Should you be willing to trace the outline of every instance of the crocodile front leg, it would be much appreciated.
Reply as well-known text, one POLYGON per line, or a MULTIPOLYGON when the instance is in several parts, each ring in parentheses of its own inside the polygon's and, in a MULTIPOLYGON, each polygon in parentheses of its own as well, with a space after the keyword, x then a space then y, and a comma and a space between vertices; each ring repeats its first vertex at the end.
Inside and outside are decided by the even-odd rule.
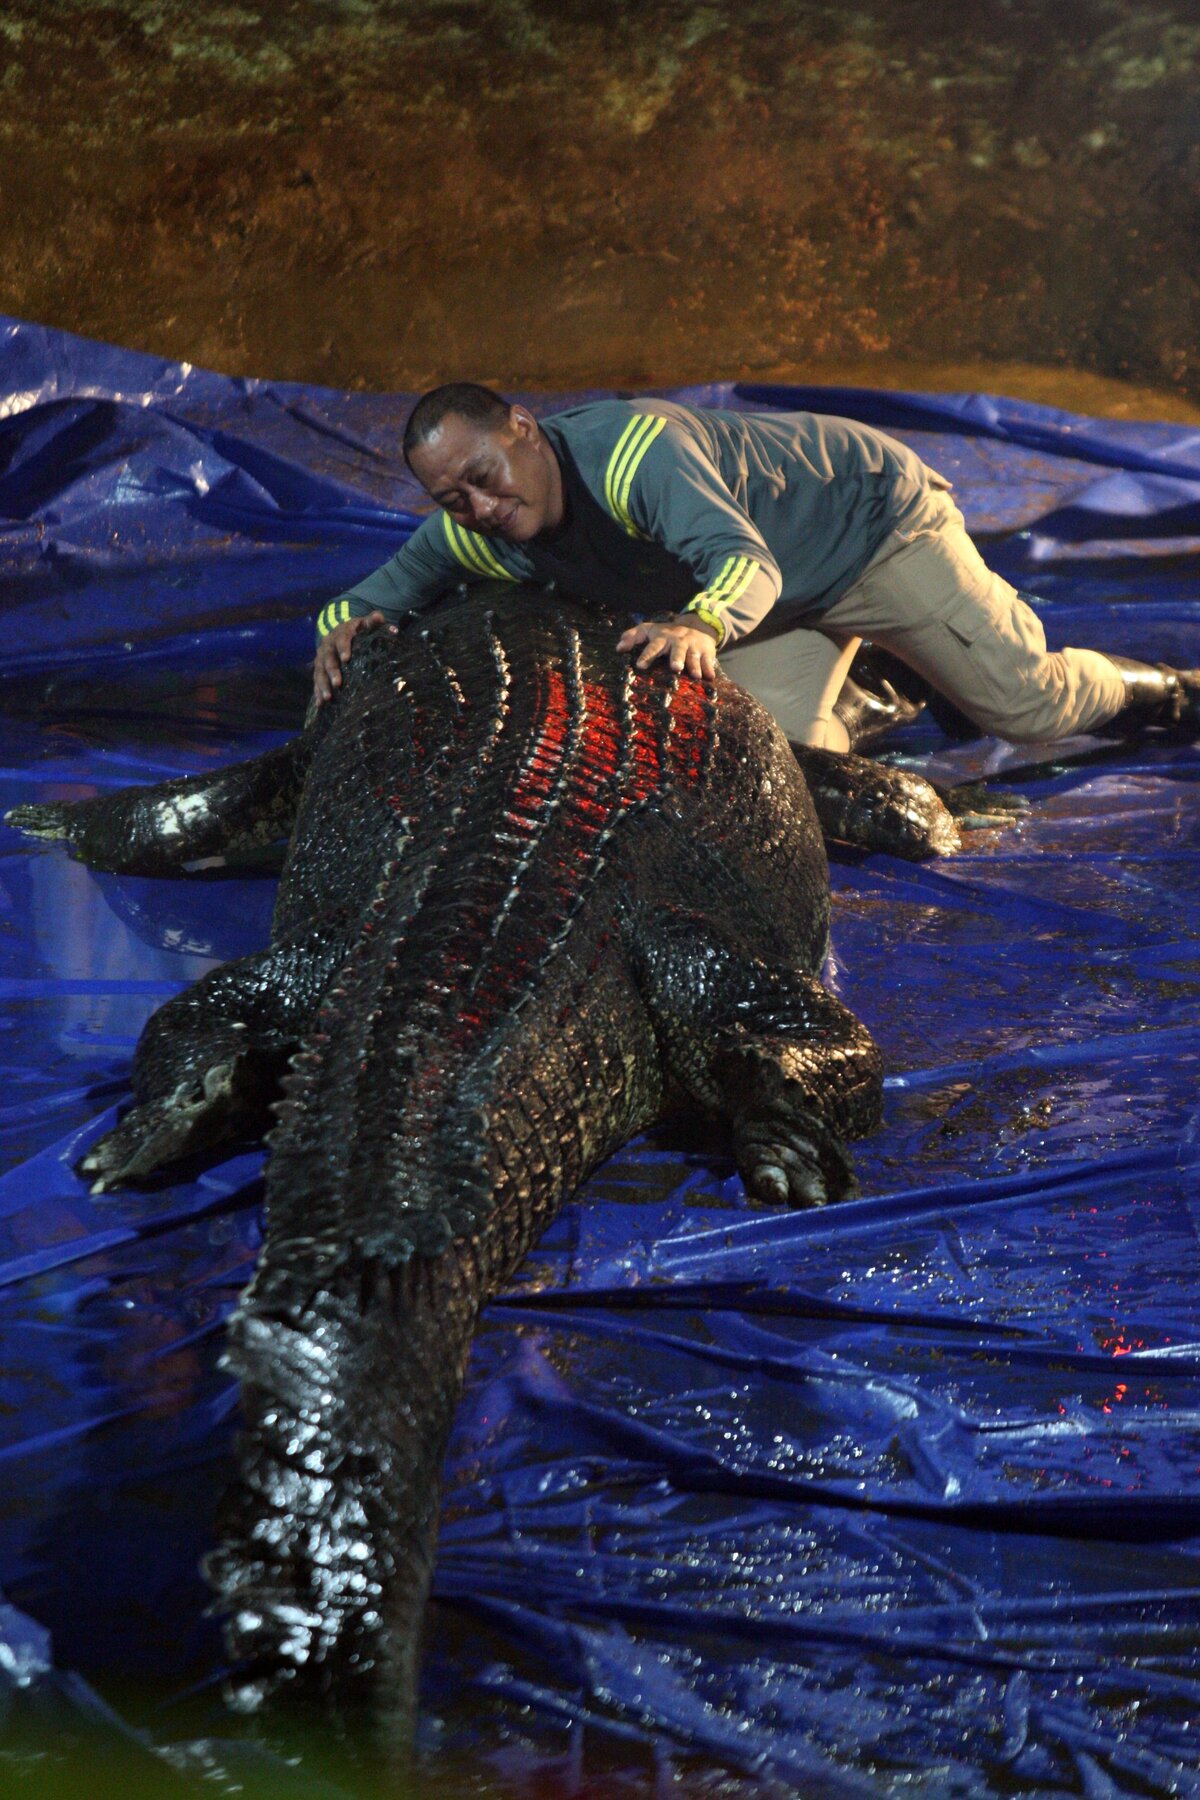
POLYGON ((960 829, 996 829, 1014 825, 1030 808, 1023 796, 978 783, 949 786, 933 783, 912 771, 881 764, 857 755, 792 744, 793 753, 803 773, 825 838, 915 861, 954 853, 963 847, 960 829))
POLYGON ((874 1130, 881 1116, 882 1060, 866 1028, 812 976, 799 967, 766 963, 717 938, 702 915, 660 911, 639 933, 637 972, 668 1070, 691 1099, 729 1120, 738 1168, 748 1192, 762 1202, 809 1206, 852 1196, 858 1188, 845 1140, 874 1130))
POLYGON ((961 850, 962 842, 955 820, 941 793, 930 782, 912 772, 888 767, 857 755, 793 744, 792 749, 809 789, 823 834, 828 838, 914 861, 961 850))
POLYGON ((197 776, 119 790, 80 801, 23 804, 9 810, 4 821, 31 837, 66 841, 81 860, 95 869, 151 875, 168 873, 202 857, 264 846, 289 835, 316 739, 308 732, 259 757, 197 776))
POLYGON ((78 1173, 92 1181, 94 1193, 144 1179, 181 1158, 212 1149, 234 1137, 263 1134, 285 1069, 334 974, 346 958, 355 919, 340 911, 299 927, 262 952, 221 966, 161 1007, 147 1022, 136 1049, 133 1070, 134 1106, 79 1160, 78 1173))

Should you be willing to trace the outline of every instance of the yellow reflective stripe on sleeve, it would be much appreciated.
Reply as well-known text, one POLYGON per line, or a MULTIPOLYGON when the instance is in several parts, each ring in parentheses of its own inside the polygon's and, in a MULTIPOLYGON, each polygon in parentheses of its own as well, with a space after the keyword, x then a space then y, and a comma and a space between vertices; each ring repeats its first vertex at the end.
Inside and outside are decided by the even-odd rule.
POLYGON ((610 513, 616 516, 615 488, 616 479, 623 455, 631 437, 646 425, 646 415, 636 415, 625 427, 610 458, 606 471, 605 484, 605 501, 610 513))
POLYGON ((628 504, 634 478, 641 461, 652 443, 665 426, 666 418, 640 413, 632 420, 622 433, 610 459, 606 473, 605 498, 610 512, 630 535, 641 535, 629 514, 628 504))
POLYGON ((455 540, 478 572, 484 575, 498 575, 503 576, 505 572, 492 553, 481 536, 453 523, 455 540))
POLYGON ((484 566, 472 553, 471 545, 466 539, 466 534, 460 531, 448 513, 443 513, 442 517, 445 536, 448 544, 457 561, 470 572, 477 574, 485 572, 484 566))
POLYGON ((353 616, 350 602, 347 598, 340 601, 331 601, 323 608, 317 619, 317 630, 319 635, 325 637, 337 625, 345 622, 353 616))
POLYGON ((749 559, 743 556, 736 556, 728 558, 716 581, 705 591, 709 600, 714 605, 726 603, 730 591, 743 573, 749 559))
POLYGON ((722 617, 710 610, 699 598, 689 603, 684 610, 689 613, 694 613, 702 622, 716 630, 717 634, 717 647, 721 648, 727 635, 726 627, 722 617))
POLYGON ((690 602, 683 610, 696 613, 704 622, 720 629, 718 647, 722 646, 729 633, 720 612, 741 596, 760 569, 759 562, 742 554, 728 558, 717 580, 690 602))
POLYGON ((730 591, 722 596, 722 604, 727 605, 739 599, 760 571, 760 565, 753 559, 746 559, 747 565, 744 573, 738 578, 730 591))
POLYGON ((444 511, 442 515, 445 536, 452 552, 459 563, 472 573, 513 581, 519 579, 504 567, 480 534, 471 532, 460 526, 444 511))
POLYGON ((660 417, 653 420, 650 430, 631 447, 624 469, 620 477, 620 490, 618 496, 618 506, 622 521, 631 533, 637 530, 627 510, 633 481, 640 463, 653 441, 665 427, 666 420, 660 417))
POLYGON ((744 556, 735 556, 728 559, 715 583, 696 598, 713 609, 726 607, 741 596, 759 571, 760 565, 754 559, 744 556))
POLYGON ((470 534, 473 546, 481 557, 488 571, 497 578, 514 581, 518 578, 504 567, 485 540, 476 534, 470 534))

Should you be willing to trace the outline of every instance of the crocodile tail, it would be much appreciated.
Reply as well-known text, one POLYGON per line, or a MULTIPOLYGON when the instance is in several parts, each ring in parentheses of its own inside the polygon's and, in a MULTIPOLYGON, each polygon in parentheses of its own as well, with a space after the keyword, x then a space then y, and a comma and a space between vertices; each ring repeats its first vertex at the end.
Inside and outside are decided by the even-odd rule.
POLYGON ((348 1740, 397 1759, 411 1737, 422 1619, 432 1566, 442 1463, 478 1312, 599 1155, 653 1114, 659 1085, 650 1023, 634 997, 598 878, 629 805, 661 778, 666 710, 650 689, 647 719, 635 716, 625 671, 587 689, 578 635, 550 613, 496 633, 485 618, 454 665, 473 723, 438 817, 410 816, 410 839, 381 873, 358 936, 285 1080, 267 1183, 267 1236, 258 1273, 232 1323, 230 1364, 242 1382, 241 1478, 221 1521, 222 1547, 207 1566, 227 1622, 238 1704, 322 1715, 348 1740))
POLYGON ((332 1737, 363 1760, 394 1769, 409 1758, 415 1715, 422 1619, 433 1567, 442 1464, 453 1413, 459 1397, 479 1303, 481 1272, 470 1242, 435 1258, 415 1258, 399 1271, 353 1258, 339 1261, 321 1278, 294 1262, 274 1263, 253 1283, 231 1323, 226 1365, 240 1378, 242 1402, 241 1479, 225 1498, 217 1549, 204 1567, 226 1621, 226 1642, 234 1667, 227 1694, 235 1709, 252 1714, 268 1706, 274 1724, 332 1737))

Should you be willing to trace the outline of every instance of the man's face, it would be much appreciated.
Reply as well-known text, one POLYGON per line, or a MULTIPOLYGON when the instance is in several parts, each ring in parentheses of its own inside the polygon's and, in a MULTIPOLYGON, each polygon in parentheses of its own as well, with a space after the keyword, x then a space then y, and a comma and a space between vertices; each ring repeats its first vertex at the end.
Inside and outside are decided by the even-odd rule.
POLYGON ((497 428, 487 428, 451 412, 411 456, 411 467, 432 498, 462 527, 525 543, 545 527, 557 524, 562 516, 562 485, 557 460, 532 415, 522 407, 512 406, 507 420, 497 428))

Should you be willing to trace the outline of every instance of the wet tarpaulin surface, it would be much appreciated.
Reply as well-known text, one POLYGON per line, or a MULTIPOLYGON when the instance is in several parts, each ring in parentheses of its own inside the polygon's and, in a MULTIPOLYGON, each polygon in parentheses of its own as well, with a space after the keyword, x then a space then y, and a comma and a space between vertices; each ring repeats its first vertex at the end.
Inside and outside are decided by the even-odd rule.
MULTIPOLYGON (((431 1762, 513 1794, 1103 1795, 1199 1793, 1200 1261, 1197 1252, 1200 935, 1200 752, 1157 742, 1038 760, 991 742, 952 750, 920 724, 901 748, 942 775, 998 774, 1034 802, 1017 831, 976 835, 955 860, 915 868, 879 855, 835 860, 834 984, 883 1044, 889 1070, 885 1127, 856 1150, 864 1197, 825 1215, 752 1210, 720 1141, 639 1140, 595 1175, 484 1319, 450 1453, 423 1700, 423 1746, 431 1762)), ((253 1266, 260 1233, 261 1156, 247 1152, 144 1192, 91 1197, 71 1166, 127 1099, 131 1049, 150 1010, 214 963, 264 943, 274 888, 271 863, 168 881, 97 875, 6 830, 2 842, 0 1325, 3 1334, 0 1675, 8 1690, 0 1755, 85 1722, 147 1748, 215 1739, 226 1769, 249 1767, 219 1702, 220 1646, 197 1569, 231 1460, 236 1398, 218 1365, 223 1321, 253 1266)), ((397 453, 404 399, 236 381, 8 321, 0 329, 0 538, 5 598, 3 802, 74 795, 213 766, 277 744, 302 715, 314 611, 403 540, 418 498, 397 453)), ((722 386, 676 395, 709 404, 821 407, 893 429, 949 477, 992 562, 1040 599, 1050 639, 1200 662, 1200 436, 1192 428, 1093 421, 999 399, 722 386)))

